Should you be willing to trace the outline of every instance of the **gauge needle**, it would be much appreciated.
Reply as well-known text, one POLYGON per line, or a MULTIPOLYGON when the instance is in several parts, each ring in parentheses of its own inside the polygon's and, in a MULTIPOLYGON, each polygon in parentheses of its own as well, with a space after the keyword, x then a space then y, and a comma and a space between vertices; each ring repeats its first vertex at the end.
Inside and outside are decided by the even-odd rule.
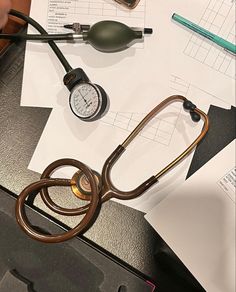
POLYGON ((82 99, 83 99, 87 106, 88 106, 88 103, 86 99, 84 98, 86 97, 81 94, 82 99))
POLYGON ((86 107, 88 108, 91 104, 92 106, 92 102, 89 103, 89 105, 88 103, 86 107))

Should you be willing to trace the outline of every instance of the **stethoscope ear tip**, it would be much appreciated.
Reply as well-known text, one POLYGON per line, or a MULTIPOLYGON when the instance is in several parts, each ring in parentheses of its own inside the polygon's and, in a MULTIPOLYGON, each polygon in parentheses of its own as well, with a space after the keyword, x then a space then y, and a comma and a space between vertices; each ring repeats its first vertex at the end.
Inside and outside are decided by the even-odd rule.
POLYGON ((196 105, 191 102, 191 101, 186 99, 183 103, 183 106, 185 110, 189 110, 190 112, 190 114, 192 121, 197 122, 199 122, 201 118, 200 114, 196 112, 195 113, 196 105))
POLYGON ((184 109, 192 111, 196 108, 196 104, 195 106, 191 101, 186 99, 183 103, 183 105, 184 109))
POLYGON ((192 121, 197 122, 199 122, 201 118, 199 114, 193 111, 190 111, 190 114, 192 121))

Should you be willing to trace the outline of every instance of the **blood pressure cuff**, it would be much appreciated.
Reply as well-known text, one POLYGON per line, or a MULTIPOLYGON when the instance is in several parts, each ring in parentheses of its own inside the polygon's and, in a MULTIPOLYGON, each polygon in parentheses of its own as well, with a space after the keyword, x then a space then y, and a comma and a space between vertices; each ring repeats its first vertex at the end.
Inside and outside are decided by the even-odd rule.
MULTIPOLYGON (((0 187, 0 292, 48 291, 53 292, 63 291, 70 292, 106 292, 110 291, 115 292, 153 292, 155 288, 145 277, 118 260, 91 242, 84 238, 76 237, 69 241, 58 244, 46 244, 33 240, 29 237, 21 230, 16 222, 14 213, 16 197, 0 187)), ((35 210, 26 206, 26 214, 35 227, 44 225, 43 230, 47 233, 60 233, 64 232, 63 227, 35 210)))
MULTIPOLYGON (((19 32, 25 24, 26 23, 22 20, 12 16, 9 16, 9 18, 8 22, 4 28, 2 29, 2 33, 5 33, 10 34, 19 32)), ((14 9, 29 15, 31 0, 12 0, 12 9, 14 9)), ((3 54, 3 53, 9 45, 10 43, 10 41, 6 40, 0 40, 0 55, 3 54)))

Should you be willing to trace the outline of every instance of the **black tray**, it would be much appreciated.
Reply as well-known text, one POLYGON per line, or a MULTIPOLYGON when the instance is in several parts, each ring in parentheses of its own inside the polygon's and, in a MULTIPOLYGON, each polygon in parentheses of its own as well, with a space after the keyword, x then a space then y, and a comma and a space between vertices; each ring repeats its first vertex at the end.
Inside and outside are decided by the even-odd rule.
MULTIPOLYGON (((59 244, 47 244, 38 242, 28 237, 19 227, 15 219, 14 210, 16 197, 12 194, 0 187, 0 292, 21 291, 54 292, 100 292, 150 292, 155 290, 155 286, 152 284, 140 274, 90 242, 84 238, 77 237, 67 242, 59 244)), ((44 231, 51 233, 56 233, 63 232, 66 228, 51 218, 50 219, 32 207, 26 206, 26 211, 30 221, 36 226, 43 226, 44 231)))

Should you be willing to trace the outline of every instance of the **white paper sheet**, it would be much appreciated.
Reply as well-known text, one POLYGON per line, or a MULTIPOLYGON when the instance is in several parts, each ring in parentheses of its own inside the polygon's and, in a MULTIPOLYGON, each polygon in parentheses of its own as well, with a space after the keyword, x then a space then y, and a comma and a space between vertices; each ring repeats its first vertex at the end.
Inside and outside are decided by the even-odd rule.
POLYGON ((235 292, 235 195, 236 179, 235 156, 235 139, 211 160, 191 177, 180 187, 159 204, 149 213, 145 217, 149 222, 183 262, 186 266, 208 292, 235 292))
MULTIPOLYGON (((235 87, 236 68, 235 55, 226 51, 222 48, 198 34, 192 32, 189 36, 190 30, 186 28, 174 21, 172 21, 171 33, 172 37, 172 45, 175 49, 175 53, 171 55, 172 73, 179 76, 184 79, 191 77, 191 82, 199 86, 204 88, 215 95, 220 95, 224 96, 225 101, 234 105, 236 104, 235 87)), ((186 1, 190 5, 179 5, 174 12, 182 16, 217 35, 235 44, 236 40, 235 30, 236 28, 235 14, 236 8, 236 2, 231 0, 207 0, 199 1, 201 6, 201 12, 193 10, 195 13, 189 13, 192 8, 192 1, 186 1)))
MULTIPOLYGON (((148 91, 138 94, 135 103, 131 99, 117 112, 111 112, 103 118, 101 122, 85 123, 72 115, 67 106, 54 109, 49 119, 29 166, 31 170, 42 172, 47 165, 57 159, 65 157, 75 158, 82 161, 94 169, 100 172, 106 159, 118 145, 122 143, 141 118, 157 104, 170 94, 175 93, 180 93, 185 95, 199 106, 203 110, 207 111, 210 103, 224 107, 229 107, 226 103, 189 83, 172 75, 169 89, 155 83, 148 91), (141 113, 138 109, 145 99, 141 113), (133 109, 132 113, 129 109, 133 109)), ((183 151, 197 136, 201 130, 203 123, 195 124, 182 109, 181 103, 177 103, 165 109, 133 143, 113 168, 112 177, 116 186, 124 190, 131 189, 135 187, 151 176, 158 172, 183 151)), ((132 200, 119 202, 142 211, 147 212, 179 184, 184 182, 190 164, 191 156, 160 180, 161 182, 139 198, 132 200)), ((68 168, 60 171, 60 175, 69 177, 73 172, 68 168)))

